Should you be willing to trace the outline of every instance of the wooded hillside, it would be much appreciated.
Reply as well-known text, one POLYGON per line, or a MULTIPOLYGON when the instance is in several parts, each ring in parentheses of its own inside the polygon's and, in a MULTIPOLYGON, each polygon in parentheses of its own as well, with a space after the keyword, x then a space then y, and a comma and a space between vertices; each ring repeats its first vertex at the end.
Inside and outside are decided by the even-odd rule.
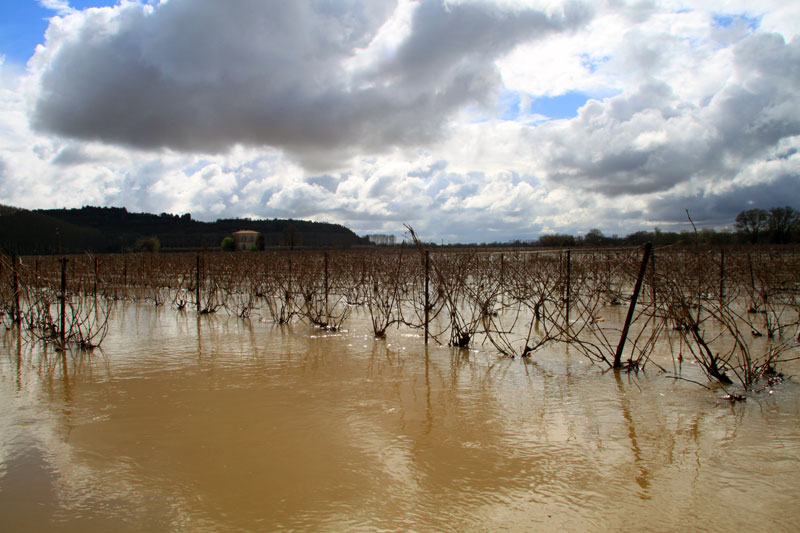
POLYGON ((222 240, 237 230, 253 230, 261 232, 264 237, 264 245, 268 247, 292 244, 313 247, 346 247, 368 243, 346 227, 334 224, 296 220, 281 220, 221 219, 214 222, 194 221, 188 213, 184 215, 133 213, 124 208, 88 206, 78 209, 25 210, 4 206, 0 211, 0 248, 8 253, 32 254, 94 252, 119 252, 134 248, 141 239, 157 237, 161 250, 199 249, 218 249, 222 240))

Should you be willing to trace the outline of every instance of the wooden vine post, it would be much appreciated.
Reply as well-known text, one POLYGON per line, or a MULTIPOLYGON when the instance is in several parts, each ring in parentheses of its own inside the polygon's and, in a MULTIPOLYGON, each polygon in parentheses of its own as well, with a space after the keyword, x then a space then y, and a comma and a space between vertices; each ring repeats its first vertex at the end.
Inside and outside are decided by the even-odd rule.
POLYGON ((621 367, 621 358, 629 329, 634 313, 639 294, 649 258, 651 253, 652 243, 649 242, 644 245, 644 252, 633 294, 618 346, 615 355, 613 363, 613 368, 617 369, 621 367))
POLYGON ((565 303, 566 329, 569 330, 570 326, 570 298, 571 296, 570 291, 571 279, 570 281, 571 273, 571 251, 568 249, 566 252, 566 280, 565 297, 564 301, 565 303))
POLYGON ((288 312, 290 302, 292 298, 292 251, 290 248, 290 252, 288 256, 288 266, 287 289, 285 299, 286 299, 285 304, 288 312))
POLYGON ((501 305, 504 305, 504 295, 505 290, 504 288, 505 284, 504 277, 505 279, 504 273, 505 267, 504 258, 504 254, 500 254, 500 283, 501 305))
POLYGON ((324 293, 325 315, 327 320, 328 316, 329 306, 328 300, 329 296, 329 256, 327 250, 324 254, 324 293))
POLYGON ((655 308, 656 305, 657 290, 656 285, 656 266, 655 268, 656 259, 655 254, 651 253, 650 265, 651 267, 651 281, 652 299, 652 303, 655 308))
POLYGON ((94 260, 94 275, 93 292, 93 296, 96 297, 97 296, 98 274, 98 259, 95 255, 94 260))
POLYGON ((199 253, 196 257, 196 278, 195 282, 196 288, 195 286, 196 292, 195 296, 196 298, 196 309, 199 314, 201 310, 200 291, 200 257, 199 253))
POLYGON ((429 313, 430 309, 429 296, 429 284, 430 254, 427 249, 425 252, 425 277, 424 300, 424 343, 428 345, 429 329, 429 313))
POLYGON ((13 279, 12 284, 14 303, 14 308, 12 322, 17 324, 21 323, 20 301, 19 290, 18 267, 20 260, 19 256, 15 253, 13 257, 12 274, 13 279))
POLYGON ((66 324, 66 296, 67 274, 67 266, 68 258, 62 258, 58 261, 61 263, 61 284, 59 296, 60 304, 60 328, 59 332, 60 336, 60 345, 62 350, 64 350, 66 346, 66 334, 65 330, 66 324))

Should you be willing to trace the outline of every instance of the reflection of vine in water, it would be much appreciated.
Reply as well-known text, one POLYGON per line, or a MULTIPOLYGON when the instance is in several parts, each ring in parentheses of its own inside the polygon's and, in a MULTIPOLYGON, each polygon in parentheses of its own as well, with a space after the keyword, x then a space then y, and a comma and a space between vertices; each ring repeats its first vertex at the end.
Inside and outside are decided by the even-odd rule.
POLYGON ((97 348, 91 352, 70 346, 65 349, 53 349, 52 345, 33 342, 26 338, 23 332, 15 327, 4 332, 2 344, 7 350, 9 359, 7 364, 2 367, 13 369, 13 379, 17 389, 22 390, 28 388, 34 381, 44 387, 52 397, 57 391, 54 385, 61 383, 64 403, 71 404, 72 390, 83 383, 106 379, 112 375, 109 361, 102 349, 97 348))
MULTIPOLYGON (((232 347, 230 338, 234 337, 230 332, 231 325, 237 328, 241 326, 243 322, 239 320, 234 320, 228 317, 222 317, 215 315, 199 315, 195 316, 196 322, 197 354, 199 359, 209 362, 213 361, 221 354, 229 353, 232 347)), ((248 348, 247 353, 254 351, 248 348)))
MULTIPOLYGON (((84 389, 92 390, 96 384, 108 381, 112 374, 109 361, 100 347, 90 352, 69 346, 64 350, 55 350, 51 344, 33 341, 17 328, 7 331, 0 341, 0 346, 9 348, 10 365, 0 363, 0 369, 9 368, 13 370, 13 380, 18 392, 35 398, 38 406, 36 419, 33 424, 25 418, 18 421, 15 429, 36 441, 36 446, 26 448, 26 455, 7 457, 6 465, 13 465, 18 461, 24 461, 25 476, 36 475, 35 468, 41 468, 53 473, 44 485, 33 487, 33 491, 45 489, 57 500, 69 502, 75 508, 90 509, 97 505, 99 488, 102 494, 106 483, 87 486, 86 480, 95 480, 103 476, 77 453, 80 449, 72 444, 74 431, 86 423, 87 409, 82 403, 86 401, 84 389)), ((116 492, 104 498, 109 502, 117 502, 120 494, 116 492)), ((36 498, 40 493, 32 492, 28 497, 36 498)), ((92 422, 99 420, 96 412, 92 417, 92 422)), ((0 378, 12 377, 3 372, 0 378)))
MULTIPOLYGON (((405 360, 402 354, 402 350, 394 349, 391 346, 385 339, 376 339, 372 344, 367 363, 367 378, 371 380, 383 374, 385 370, 389 370, 399 378, 404 370, 405 360)), ((399 385, 400 381, 396 380, 391 380, 399 385)))
POLYGON ((632 414, 630 399, 624 388, 621 376, 619 372, 614 372, 620 399, 620 406, 625 423, 635 466, 638 472, 635 477, 635 481, 643 491, 639 498, 643 499, 649 499, 648 491, 652 476, 644 460, 632 414))

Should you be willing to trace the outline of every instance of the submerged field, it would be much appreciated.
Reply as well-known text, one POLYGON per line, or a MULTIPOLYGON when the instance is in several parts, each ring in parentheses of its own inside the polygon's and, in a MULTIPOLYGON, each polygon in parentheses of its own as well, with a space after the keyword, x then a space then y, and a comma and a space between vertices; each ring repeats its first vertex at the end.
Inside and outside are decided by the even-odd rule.
POLYGON ((797 385, 799 256, 791 250, 656 250, 643 269, 643 249, 529 253, 430 253, 410 248, 399 251, 70 257, 65 264, 52 257, 3 258, 2 273, 3 332, 0 346, 0 516, 11 530, 356 530, 639 529, 643 530, 793 528, 799 517, 792 495, 800 486, 800 390, 797 385), (619 347, 637 280, 642 281, 623 347, 619 347))

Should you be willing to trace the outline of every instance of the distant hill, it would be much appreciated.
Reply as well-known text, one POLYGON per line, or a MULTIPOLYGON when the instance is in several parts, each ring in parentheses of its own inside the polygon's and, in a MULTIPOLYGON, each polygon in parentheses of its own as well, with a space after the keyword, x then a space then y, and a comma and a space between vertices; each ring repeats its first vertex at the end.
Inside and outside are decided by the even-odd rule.
POLYGON ((239 230, 253 230, 261 232, 264 237, 265 246, 270 247, 286 244, 287 235, 293 235, 302 247, 346 247, 369 243, 342 225, 296 220, 281 220, 221 219, 214 222, 195 221, 187 214, 182 216, 166 214, 130 213, 125 208, 105 207, 85 207, 78 209, 51 209, 31 211, 0 205, 0 247, 7 253, 33 254, 95 252, 118 252, 130 249, 141 239, 155 236, 159 239, 162 250, 217 249, 224 238, 239 230))

